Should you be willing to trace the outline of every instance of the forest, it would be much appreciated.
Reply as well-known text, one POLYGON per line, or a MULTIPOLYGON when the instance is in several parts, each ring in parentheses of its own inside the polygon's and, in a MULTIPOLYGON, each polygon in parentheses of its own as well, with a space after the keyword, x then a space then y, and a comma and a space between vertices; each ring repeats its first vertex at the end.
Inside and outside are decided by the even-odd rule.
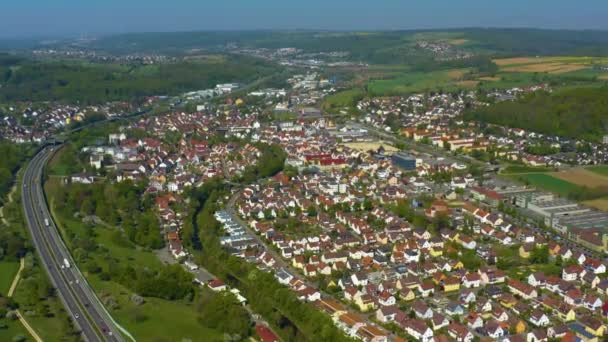
POLYGON ((603 135, 608 134, 608 86, 594 88, 589 87, 560 90, 552 94, 540 91, 524 95, 514 101, 506 101, 497 103, 487 107, 476 108, 465 114, 465 119, 518 128, 547 134, 573 138, 579 138, 594 141, 601 141, 603 135))
POLYGON ((57 210, 67 213, 79 212, 83 216, 95 215, 108 224, 115 226, 120 226, 125 233, 129 241, 143 247, 157 249, 165 246, 158 221, 152 208, 152 202, 149 196, 144 196, 145 184, 140 182, 136 184, 129 180, 116 183, 108 181, 89 185, 81 184, 72 184, 60 187, 55 195, 57 210), (111 198, 115 200, 108 201, 111 198))
POLYGON ((31 145, 23 144, 17 144, 7 141, 0 140, 0 153, 3 157, 0 161, 0 203, 4 203, 7 195, 14 183, 16 173, 24 162, 28 159, 32 150, 31 145))
POLYGON ((146 96, 161 95, 174 95, 198 89, 213 88, 216 84, 231 82, 247 83, 276 71, 277 66, 271 67, 262 61, 241 56, 227 56, 217 59, 184 61, 156 65, 87 63, 74 61, 38 61, 4 55, 0 57, 0 101, 61 101, 73 103, 96 104, 111 101, 124 101, 141 102, 146 96))

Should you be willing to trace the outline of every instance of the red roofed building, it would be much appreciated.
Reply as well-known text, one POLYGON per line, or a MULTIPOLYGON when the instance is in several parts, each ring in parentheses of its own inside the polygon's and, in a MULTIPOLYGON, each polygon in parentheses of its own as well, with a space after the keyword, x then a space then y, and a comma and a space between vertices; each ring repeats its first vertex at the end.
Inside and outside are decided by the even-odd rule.
POLYGON ((264 342, 279 342, 279 338, 266 326, 261 324, 256 324, 256 325, 255 329, 257 334, 261 339, 264 342))

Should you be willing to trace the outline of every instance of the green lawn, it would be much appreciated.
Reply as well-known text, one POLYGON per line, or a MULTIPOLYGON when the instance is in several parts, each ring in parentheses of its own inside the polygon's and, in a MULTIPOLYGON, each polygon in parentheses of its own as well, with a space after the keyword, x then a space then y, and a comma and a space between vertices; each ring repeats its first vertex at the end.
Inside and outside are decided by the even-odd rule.
POLYGON ((515 175, 511 177, 527 184, 538 188, 544 190, 556 193, 560 195, 565 195, 579 188, 574 184, 568 182, 551 176, 546 174, 540 173, 530 173, 528 174, 515 175))
POLYGON ((298 115, 297 113, 289 112, 276 112, 272 114, 272 116, 275 120, 286 121, 293 120, 297 119, 298 115))
POLYGON ((365 95, 364 91, 360 89, 351 89, 349 90, 341 91, 331 95, 325 98, 322 105, 325 110, 329 110, 341 108, 346 107, 355 107, 357 102, 362 99, 365 95))
POLYGON ((585 168, 588 170, 601 175, 604 176, 608 176, 608 165, 600 165, 596 166, 592 166, 585 168))
POLYGON ((501 171, 502 174, 506 174, 527 173, 532 173, 547 172, 551 171, 551 169, 546 167, 536 167, 523 165, 513 164, 509 165, 503 169, 501 171))
POLYGON ((26 337, 26 341, 34 341, 18 320, 13 321, 2 318, 0 321, 1 323, 5 323, 8 327, 5 329, 0 329, 0 341, 12 341, 14 337, 20 335, 26 337))
POLYGON ((541 264, 525 265, 517 267, 512 267, 507 270, 507 275, 511 278, 517 279, 524 280, 532 273, 541 272, 546 275, 559 276, 561 275, 562 266, 555 265, 551 260, 546 264, 541 264))
POLYGON ((17 262, 4 261, 0 261, 0 294, 6 295, 19 268, 19 263, 17 262))

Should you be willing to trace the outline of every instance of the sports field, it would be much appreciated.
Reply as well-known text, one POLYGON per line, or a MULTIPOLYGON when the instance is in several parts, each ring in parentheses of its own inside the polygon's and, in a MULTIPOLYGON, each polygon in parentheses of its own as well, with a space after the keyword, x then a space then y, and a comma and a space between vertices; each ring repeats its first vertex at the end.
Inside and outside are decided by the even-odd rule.
POLYGON ((380 141, 378 142, 364 142, 346 143, 342 144, 348 147, 362 152, 366 152, 372 150, 376 152, 381 145, 389 155, 390 154, 399 151, 399 149, 385 142, 380 141))

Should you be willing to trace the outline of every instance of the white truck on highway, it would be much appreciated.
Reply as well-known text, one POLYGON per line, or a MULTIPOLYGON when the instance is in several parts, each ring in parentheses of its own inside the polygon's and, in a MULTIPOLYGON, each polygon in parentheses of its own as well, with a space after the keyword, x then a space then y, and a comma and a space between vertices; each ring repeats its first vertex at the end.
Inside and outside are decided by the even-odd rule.
POLYGON ((64 258, 63 261, 62 269, 63 268, 70 268, 70 264, 68 260, 66 259, 68 258, 64 258))
POLYGON ((44 222, 46 227, 49 227, 49 221, 46 217, 44 220, 44 222))

